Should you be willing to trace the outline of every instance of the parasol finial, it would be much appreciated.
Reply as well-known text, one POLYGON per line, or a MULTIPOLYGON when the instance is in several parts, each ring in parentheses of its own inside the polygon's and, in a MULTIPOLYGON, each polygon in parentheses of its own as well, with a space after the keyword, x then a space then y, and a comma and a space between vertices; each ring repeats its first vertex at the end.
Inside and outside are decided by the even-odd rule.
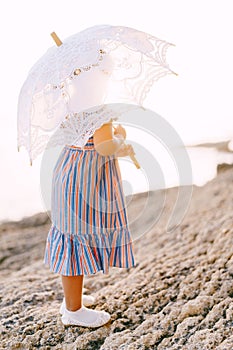
POLYGON ((53 33, 52 31, 51 35, 55 42, 57 46, 61 46, 62 44, 62 42, 54 31, 53 33))

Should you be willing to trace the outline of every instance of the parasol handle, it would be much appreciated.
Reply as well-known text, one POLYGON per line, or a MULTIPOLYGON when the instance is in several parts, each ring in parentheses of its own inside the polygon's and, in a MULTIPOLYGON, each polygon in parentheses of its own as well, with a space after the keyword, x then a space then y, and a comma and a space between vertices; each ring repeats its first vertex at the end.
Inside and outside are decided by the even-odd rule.
POLYGON ((51 35, 57 46, 61 46, 62 44, 62 42, 55 32, 53 32, 49 35, 51 35))
POLYGON ((131 160, 133 161, 137 169, 141 168, 140 167, 140 165, 134 155, 133 153, 132 155, 130 155, 131 160))

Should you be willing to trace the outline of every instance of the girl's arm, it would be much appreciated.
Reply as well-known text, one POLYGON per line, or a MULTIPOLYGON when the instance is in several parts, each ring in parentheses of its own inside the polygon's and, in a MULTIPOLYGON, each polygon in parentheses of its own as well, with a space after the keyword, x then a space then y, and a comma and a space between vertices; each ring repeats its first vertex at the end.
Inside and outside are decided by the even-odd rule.
POLYGON ((112 122, 111 122, 103 124, 99 129, 98 128, 95 132, 93 136, 94 146, 96 150, 99 154, 104 156, 113 155, 121 146, 124 142, 125 138, 124 135, 120 134, 114 134, 113 136, 112 127, 112 122))

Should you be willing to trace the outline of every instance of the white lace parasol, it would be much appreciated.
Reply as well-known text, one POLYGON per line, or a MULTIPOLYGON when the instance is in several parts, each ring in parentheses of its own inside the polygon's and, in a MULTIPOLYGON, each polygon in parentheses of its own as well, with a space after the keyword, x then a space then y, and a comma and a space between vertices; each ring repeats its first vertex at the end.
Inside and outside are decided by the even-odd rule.
POLYGON ((29 72, 27 78, 20 91, 18 103, 18 125, 17 144, 18 148, 24 146, 29 153, 31 163, 45 148, 63 144, 72 144, 83 147, 95 130, 111 119, 116 120, 119 114, 114 110, 107 108, 104 104, 119 103, 141 105, 154 82, 167 74, 178 74, 170 69, 166 61, 166 49, 173 44, 132 28, 120 26, 98 25, 89 28, 69 37, 62 42, 56 37, 57 46, 51 47, 35 64, 29 72), (55 136, 51 141, 51 135, 55 136))

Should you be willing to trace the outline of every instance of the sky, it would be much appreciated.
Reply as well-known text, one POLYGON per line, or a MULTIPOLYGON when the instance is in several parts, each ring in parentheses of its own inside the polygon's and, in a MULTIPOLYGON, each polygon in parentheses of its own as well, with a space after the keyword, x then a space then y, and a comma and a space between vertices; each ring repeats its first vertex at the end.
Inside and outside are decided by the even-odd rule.
POLYGON ((31 168, 25 148, 17 153, 17 102, 20 89, 27 76, 29 70, 33 65, 54 43, 50 35, 54 30, 62 39, 93 25, 101 24, 122 25, 144 31, 176 45, 168 48, 167 58, 170 68, 180 75, 169 75, 157 81, 150 91, 144 103, 145 107, 154 111, 167 120, 176 130, 185 144, 190 146, 204 142, 212 142, 233 139, 232 104, 233 59, 232 40, 233 25, 232 18, 232 1, 201 0, 189 1, 185 0, 137 1, 73 1, 31 1, 27 0, 15 1, 1 2, 0 9, 1 43, 2 47, 0 68, 1 80, 0 88, 1 100, 0 157, 1 161, 0 188, 1 193, 0 204, 0 218, 7 215, 16 217, 16 213, 20 216, 34 212, 43 207, 40 196, 40 157, 31 168), (24 211, 18 208, 26 207, 24 211))

